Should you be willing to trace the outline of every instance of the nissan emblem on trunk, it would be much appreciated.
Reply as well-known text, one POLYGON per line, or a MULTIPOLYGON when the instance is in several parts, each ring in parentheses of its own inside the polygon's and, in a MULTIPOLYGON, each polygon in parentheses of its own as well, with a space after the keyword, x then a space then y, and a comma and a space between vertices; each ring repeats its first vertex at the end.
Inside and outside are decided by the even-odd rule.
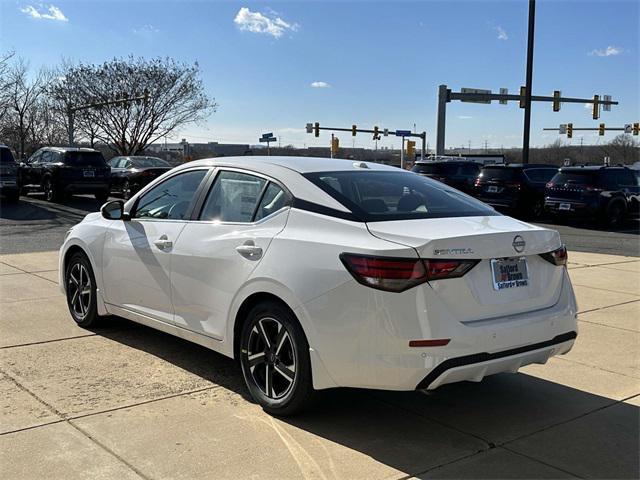
POLYGON ((517 253, 521 253, 525 250, 526 243, 522 236, 518 235, 514 237, 512 244, 512 245, 514 249, 517 253))

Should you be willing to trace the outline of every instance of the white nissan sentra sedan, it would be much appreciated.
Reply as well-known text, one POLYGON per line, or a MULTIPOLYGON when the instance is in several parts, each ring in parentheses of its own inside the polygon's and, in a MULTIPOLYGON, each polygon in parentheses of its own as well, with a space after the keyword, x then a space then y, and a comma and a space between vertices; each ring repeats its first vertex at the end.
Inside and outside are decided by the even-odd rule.
POLYGON ((196 161, 177 167, 152 182, 127 202, 111 201, 70 230, 60 251, 60 283, 74 321, 87 328, 113 314, 183 338, 239 360, 250 394, 269 414, 286 415, 300 410, 318 390, 336 387, 360 387, 391 390, 433 389, 457 381, 479 381, 491 373, 510 372, 570 351, 577 334, 576 301, 566 268, 567 254, 557 232, 515 220, 442 183, 385 165, 323 158, 269 157, 239 157, 196 161))

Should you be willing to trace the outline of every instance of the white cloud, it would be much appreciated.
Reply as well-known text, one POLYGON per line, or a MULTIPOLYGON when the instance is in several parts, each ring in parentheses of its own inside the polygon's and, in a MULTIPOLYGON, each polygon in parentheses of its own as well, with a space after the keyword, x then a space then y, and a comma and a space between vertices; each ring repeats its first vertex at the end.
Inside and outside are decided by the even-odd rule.
POLYGON ((323 81, 315 81, 310 84, 310 86, 313 88, 329 88, 332 86, 328 83, 323 81))
POLYGON ((296 23, 289 23, 285 21, 272 10, 265 14, 258 12, 253 12, 246 7, 241 7, 233 21, 240 30, 269 35, 275 38, 280 38, 284 33, 297 31, 299 27, 296 23))
POLYGON ((472 119, 473 117, 471 116, 462 115, 458 116, 458 118, 464 120, 468 119, 472 119))
POLYGON ((159 29, 154 26, 150 24, 145 24, 140 27, 136 28, 133 29, 133 33, 137 35, 145 36, 149 36, 151 35, 159 32, 159 29))
POLYGON ((33 18, 38 19, 42 19, 66 22, 68 22, 68 19, 61 10, 61 9, 53 5, 41 5, 37 8, 31 5, 27 5, 20 9, 21 12, 33 18))
POLYGON ((608 45, 606 49, 595 49, 588 53, 588 55, 593 56, 603 57, 614 56, 621 54, 623 50, 619 47, 609 46, 608 45))
POLYGON ((496 26, 495 29, 496 30, 498 34, 497 38, 500 40, 508 40, 509 37, 508 36, 505 30, 500 26, 496 26))

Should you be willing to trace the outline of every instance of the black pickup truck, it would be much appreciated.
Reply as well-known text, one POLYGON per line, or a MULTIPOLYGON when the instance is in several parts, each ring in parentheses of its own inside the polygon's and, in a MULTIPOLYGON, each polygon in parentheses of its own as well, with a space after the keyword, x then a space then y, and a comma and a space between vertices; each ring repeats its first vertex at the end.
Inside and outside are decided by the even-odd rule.
POLYGON ((17 177, 18 171, 18 165, 15 160, 11 151, 6 145, 0 145, 0 194, 8 201, 17 201, 19 198, 19 190, 17 177))
POLYGON ((19 180, 22 192, 25 196, 30 191, 43 191, 47 201, 60 201, 65 195, 82 194, 94 194, 97 200, 106 201, 109 195, 110 183, 110 169, 103 156, 99 151, 87 148, 57 147, 44 147, 35 152, 26 162, 20 164, 20 171, 19 180))

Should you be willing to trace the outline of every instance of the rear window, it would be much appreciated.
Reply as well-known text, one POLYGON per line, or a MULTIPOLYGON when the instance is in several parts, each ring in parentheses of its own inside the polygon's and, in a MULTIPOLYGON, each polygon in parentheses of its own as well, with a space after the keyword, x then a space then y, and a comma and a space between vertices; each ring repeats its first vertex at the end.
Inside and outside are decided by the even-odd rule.
POLYGON ((490 207, 462 193, 434 180, 405 172, 373 171, 342 171, 338 172, 325 172, 304 174, 306 178, 326 192, 354 213, 357 217, 366 222, 396 220, 451 217, 500 215, 490 207))
POLYGON ((416 164, 412 169, 413 173, 426 174, 433 174, 452 175, 457 173, 458 167, 456 164, 416 164))
POLYGON ((161 159, 152 157, 144 157, 142 158, 135 158, 131 159, 134 166, 140 168, 164 167, 169 167, 170 165, 165 161, 161 159))
POLYGON ((552 183, 557 184, 562 184, 570 183, 577 184, 594 184, 597 178, 596 172, 590 171, 572 171, 570 172, 560 172, 555 175, 551 180, 552 183))
POLYGON ((512 168, 497 167, 489 168, 486 167, 481 170, 480 177, 484 180, 496 179, 497 180, 514 180, 518 178, 519 170, 512 168))
POLYGON ((65 152, 64 163, 71 166, 106 166, 106 162, 103 156, 100 152, 65 152))
POLYGON ((8 148, 0 148, 0 163, 4 164, 7 163, 13 163, 16 161, 15 160, 10 149, 8 148))

